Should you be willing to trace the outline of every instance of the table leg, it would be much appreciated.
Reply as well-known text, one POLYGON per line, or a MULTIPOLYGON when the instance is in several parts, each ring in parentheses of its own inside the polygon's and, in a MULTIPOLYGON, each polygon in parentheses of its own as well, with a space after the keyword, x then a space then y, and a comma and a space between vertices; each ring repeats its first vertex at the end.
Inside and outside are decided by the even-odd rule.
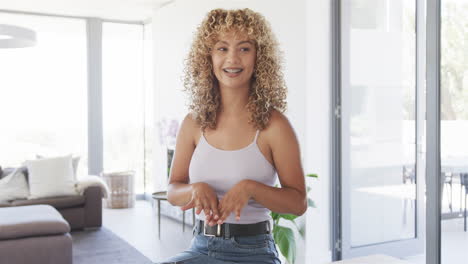
POLYGON ((195 227, 195 212, 193 207, 192 210, 192 222, 193 226, 191 227, 195 227))
POLYGON ((449 206, 450 212, 453 212, 453 186, 452 182, 453 184, 453 173, 451 176, 450 184, 449 182, 450 188, 450 197, 449 206))
POLYGON ((160 205, 160 201, 158 198, 158 237, 160 240, 160 236, 161 232, 160 230, 161 220, 160 205))
MULTIPOLYGON (((461 184, 460 184, 460 213, 463 209, 462 204, 463 185, 461 184)), ((461 176, 460 177, 461 179, 461 176)))
POLYGON ((467 200, 467 196, 465 193, 465 201, 464 216, 464 230, 466 233, 467 229, 467 203, 466 205, 467 200))

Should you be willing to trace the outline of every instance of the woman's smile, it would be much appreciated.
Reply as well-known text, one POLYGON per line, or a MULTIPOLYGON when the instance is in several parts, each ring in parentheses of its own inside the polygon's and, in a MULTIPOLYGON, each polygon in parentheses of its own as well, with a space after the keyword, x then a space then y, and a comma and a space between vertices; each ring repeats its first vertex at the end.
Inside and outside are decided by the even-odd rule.
POLYGON ((223 70, 227 76, 233 78, 238 76, 242 73, 243 69, 241 68, 224 68, 223 70))

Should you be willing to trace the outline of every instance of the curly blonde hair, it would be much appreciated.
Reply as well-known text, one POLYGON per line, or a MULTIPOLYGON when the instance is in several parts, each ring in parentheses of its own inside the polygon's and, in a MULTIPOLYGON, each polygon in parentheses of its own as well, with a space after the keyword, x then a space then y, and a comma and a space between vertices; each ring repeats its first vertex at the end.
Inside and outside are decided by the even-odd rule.
POLYGON ((233 31, 245 33, 255 43, 256 51, 256 61, 254 69, 247 107, 250 114, 250 122, 258 129, 262 130, 267 126, 273 109, 283 113, 286 109, 286 96, 287 90, 281 69, 282 58, 278 48, 278 43, 272 32, 269 24, 262 15, 249 9, 232 10, 216 9, 209 12, 195 33, 194 39, 188 57, 185 62, 184 77, 184 86, 190 97, 189 109, 194 115, 195 119, 203 131, 207 128, 216 129, 217 115, 220 109, 221 97, 216 78, 214 74, 211 56, 211 50, 221 34, 233 31))

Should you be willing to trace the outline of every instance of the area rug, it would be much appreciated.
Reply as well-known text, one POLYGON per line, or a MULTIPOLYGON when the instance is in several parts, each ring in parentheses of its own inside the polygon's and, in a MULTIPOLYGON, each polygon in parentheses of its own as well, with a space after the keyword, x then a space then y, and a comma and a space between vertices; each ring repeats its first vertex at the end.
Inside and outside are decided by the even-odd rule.
POLYGON ((125 241, 106 228, 102 227, 102 228, 95 230, 78 231, 70 233, 73 239, 73 263, 76 264, 148 264, 152 263, 150 260, 125 241))

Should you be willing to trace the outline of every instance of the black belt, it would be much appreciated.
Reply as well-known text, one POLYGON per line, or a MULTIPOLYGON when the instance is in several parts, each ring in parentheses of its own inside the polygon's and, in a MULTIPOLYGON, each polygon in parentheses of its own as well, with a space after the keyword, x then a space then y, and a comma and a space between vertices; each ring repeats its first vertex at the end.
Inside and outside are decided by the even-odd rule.
POLYGON ((232 237, 239 236, 253 236, 263 234, 267 234, 271 233, 270 223, 269 221, 265 221, 253 224, 236 224, 224 223, 220 225, 217 224, 213 226, 205 225, 204 221, 198 220, 194 230, 198 234, 202 234, 206 236, 221 237, 228 239, 232 237))

